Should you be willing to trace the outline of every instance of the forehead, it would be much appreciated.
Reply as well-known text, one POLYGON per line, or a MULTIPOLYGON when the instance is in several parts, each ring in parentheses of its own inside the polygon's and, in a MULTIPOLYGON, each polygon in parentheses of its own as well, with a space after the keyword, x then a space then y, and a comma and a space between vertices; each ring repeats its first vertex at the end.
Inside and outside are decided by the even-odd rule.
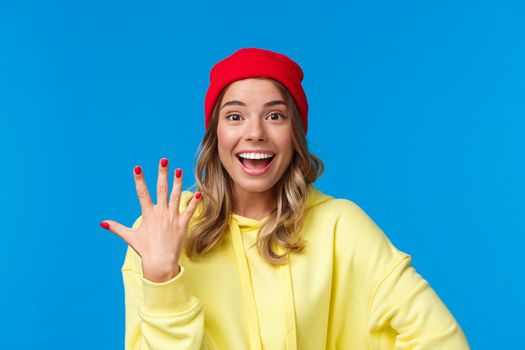
POLYGON ((223 97, 223 101, 233 100, 231 99, 240 100, 247 103, 252 102, 262 101, 263 103, 270 99, 284 99, 278 87, 270 79, 262 79, 250 78, 233 82, 226 90, 223 97))

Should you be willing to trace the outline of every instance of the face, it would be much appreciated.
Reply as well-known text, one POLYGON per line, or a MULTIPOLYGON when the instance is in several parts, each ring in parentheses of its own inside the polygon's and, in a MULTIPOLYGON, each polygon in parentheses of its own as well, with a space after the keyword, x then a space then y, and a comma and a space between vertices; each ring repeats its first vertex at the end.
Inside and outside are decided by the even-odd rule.
POLYGON ((281 177, 291 162, 293 153, 291 125, 287 107, 280 91, 272 82, 266 79, 244 79, 232 83, 226 90, 219 107, 220 111, 217 127, 218 149, 220 160, 232 179, 232 184, 236 192, 243 191, 255 193, 270 191, 281 177))

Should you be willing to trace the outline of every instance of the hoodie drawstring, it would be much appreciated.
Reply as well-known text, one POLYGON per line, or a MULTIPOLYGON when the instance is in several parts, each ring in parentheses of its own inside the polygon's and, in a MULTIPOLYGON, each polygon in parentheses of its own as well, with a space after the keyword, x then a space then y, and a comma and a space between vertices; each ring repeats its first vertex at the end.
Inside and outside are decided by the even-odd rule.
MULTIPOLYGON (((230 221, 230 227, 237 267, 240 274, 241 288, 242 290, 248 328, 250 350, 262 350, 262 345, 259 326, 259 322, 252 282, 242 236, 241 230, 237 221, 233 217, 230 221)), ((283 289, 284 318, 285 322, 286 346, 287 350, 297 350, 296 329, 295 308, 290 267, 289 255, 288 260, 286 264, 280 265, 278 271, 281 285, 283 289)), ((278 246, 279 255, 284 252, 284 248, 278 246)))
MULTIPOLYGON (((279 266, 279 273, 281 281, 281 284, 284 288, 284 300, 285 314, 286 336, 286 348, 289 350, 297 350, 296 331, 295 304, 294 305, 293 287, 291 275, 289 254, 287 258, 287 263, 279 266)), ((284 250, 285 249, 278 245, 279 254, 283 254, 284 250)))
POLYGON ((254 294, 246 256, 244 252, 243 243, 240 229, 236 220, 231 220, 230 225, 232 236, 232 240, 234 248, 236 260, 236 265, 239 271, 242 290, 246 313, 246 318, 248 326, 249 340, 250 349, 257 350, 262 350, 260 338, 259 323, 254 294))

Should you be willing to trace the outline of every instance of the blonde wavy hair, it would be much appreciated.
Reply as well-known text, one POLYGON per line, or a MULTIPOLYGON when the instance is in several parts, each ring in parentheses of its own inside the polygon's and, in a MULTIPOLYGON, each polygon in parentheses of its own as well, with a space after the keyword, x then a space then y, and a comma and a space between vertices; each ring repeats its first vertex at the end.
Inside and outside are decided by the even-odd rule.
MULTIPOLYGON (((320 159, 308 151, 307 142, 297 107, 290 93, 279 81, 268 79, 278 87, 287 105, 291 126, 294 153, 291 162, 280 179, 276 184, 276 205, 260 228, 256 243, 260 254, 270 263, 276 265, 286 263, 287 253, 303 251, 306 243, 299 233, 303 223, 303 213, 307 204, 309 187, 324 172, 324 164, 320 159), (283 254, 278 254, 276 244, 285 249, 283 254)), ((203 255, 210 251, 226 235, 232 210, 233 200, 231 178, 220 161, 218 154, 218 144, 217 131, 219 108, 227 87, 222 90, 213 109, 211 123, 202 140, 198 150, 195 169, 196 187, 203 195, 202 208, 191 226, 185 245, 186 254, 190 259, 197 255, 203 255)))

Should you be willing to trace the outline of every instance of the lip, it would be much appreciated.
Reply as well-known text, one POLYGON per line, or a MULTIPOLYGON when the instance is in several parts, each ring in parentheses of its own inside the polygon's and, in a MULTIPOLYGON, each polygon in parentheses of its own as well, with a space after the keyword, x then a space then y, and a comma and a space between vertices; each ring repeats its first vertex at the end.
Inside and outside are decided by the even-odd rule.
MULTIPOLYGON (((274 156, 271 160, 264 168, 258 169, 250 169, 244 166, 238 156, 235 157, 241 168, 246 175, 251 176, 259 176, 267 172, 272 165, 273 161, 274 161, 275 155, 274 156)), ((239 152, 241 153, 245 153, 244 150, 243 152, 239 152)), ((264 153, 262 152, 257 152, 260 153, 264 153)), ((252 151, 250 152, 254 152, 256 151, 252 151)))

